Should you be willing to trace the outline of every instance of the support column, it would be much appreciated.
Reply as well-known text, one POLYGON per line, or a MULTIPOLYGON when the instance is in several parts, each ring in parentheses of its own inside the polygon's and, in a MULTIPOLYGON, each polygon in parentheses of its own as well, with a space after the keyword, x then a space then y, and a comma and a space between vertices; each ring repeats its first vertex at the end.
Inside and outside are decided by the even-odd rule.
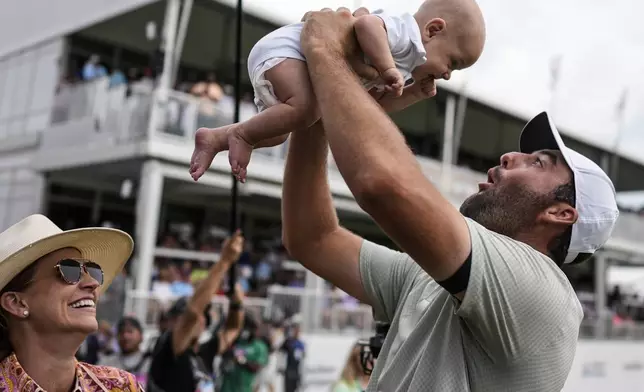
POLYGON ((324 291, 324 280, 312 272, 307 270, 306 272, 305 285, 305 294, 301 300, 302 332, 312 332, 319 328, 321 324, 321 319, 326 301, 328 296, 324 291))
MULTIPOLYGON (((161 164, 154 160, 148 160, 143 164, 138 189, 136 211, 136 224, 135 231, 137 255, 135 289, 137 293, 149 293, 151 280, 159 221, 159 215, 162 198, 163 184, 163 176, 161 164)), ((142 319, 146 319, 147 301, 142 299, 136 299, 134 303, 136 315, 142 319)))
POLYGON ((608 152, 604 151, 603 151, 600 158, 600 166, 604 171, 606 174, 610 176, 611 172, 611 160, 612 154, 608 152))
POLYGON ((607 314, 606 309, 606 297, 607 293, 606 286, 607 260, 606 255, 602 252, 598 252, 595 257, 595 308, 598 319, 598 323, 595 327, 595 332, 596 338, 603 338, 606 333, 606 323, 611 320, 606 320, 605 315, 607 314))
POLYGON ((176 48, 173 61, 171 83, 172 84, 176 83, 177 75, 182 53, 185 40, 193 6, 193 0, 184 0, 183 7, 181 11, 181 14, 176 41, 176 48))
POLYGON ((456 112, 456 97, 452 94, 448 94, 446 104, 445 119, 443 135, 442 160, 442 166, 440 184, 441 192, 446 193, 450 191, 451 185, 451 175, 453 162, 454 140, 454 131, 456 112))
POLYGON ((157 82, 157 84, 152 96, 150 119, 148 129, 148 138, 152 137, 154 133, 161 129, 163 125, 165 117, 165 110, 168 100, 169 91, 172 87, 172 71, 175 54, 176 46, 177 26, 179 17, 180 5, 180 0, 167 0, 162 40, 164 53, 163 70, 157 82))
POLYGON ((91 215, 91 225, 95 226, 99 226, 101 222, 99 222, 102 204, 102 190, 96 190, 92 206, 91 215))
POLYGON ((465 116, 466 116, 468 100, 466 94, 460 94, 458 100, 456 111, 455 122, 454 138, 453 145, 453 157, 452 164, 457 164, 458 158, 458 154, 460 147, 463 132, 465 116))

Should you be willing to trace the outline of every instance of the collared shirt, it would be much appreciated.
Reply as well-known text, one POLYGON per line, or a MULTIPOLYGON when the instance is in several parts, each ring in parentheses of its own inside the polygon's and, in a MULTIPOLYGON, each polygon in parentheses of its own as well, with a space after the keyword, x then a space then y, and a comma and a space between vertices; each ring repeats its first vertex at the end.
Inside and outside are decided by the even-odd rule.
MULTIPOLYGON (((77 362, 76 367, 76 371, 75 384, 73 392, 144 392, 143 388, 137 383, 134 376, 122 370, 104 366, 95 366, 83 363, 77 362)), ((5 392, 46 392, 43 388, 38 385, 25 371, 20 364, 14 353, 13 353, 0 362, 0 391, 5 392)))
POLYGON ((369 302, 374 308, 376 320, 391 324, 370 378, 369 392, 443 391, 476 392, 558 392, 562 390, 573 363, 583 314, 579 301, 567 277, 551 259, 528 245, 491 231, 470 219, 466 219, 471 241, 471 270, 467 288, 462 302, 445 290, 407 255, 364 241, 360 252, 360 274, 369 302))

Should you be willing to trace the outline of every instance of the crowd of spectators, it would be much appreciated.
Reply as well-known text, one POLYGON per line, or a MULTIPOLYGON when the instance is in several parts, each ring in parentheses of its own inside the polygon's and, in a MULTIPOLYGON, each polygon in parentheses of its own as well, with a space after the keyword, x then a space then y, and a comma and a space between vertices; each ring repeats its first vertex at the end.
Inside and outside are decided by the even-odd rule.
MULTIPOLYGON (((285 262, 289 262, 289 257, 284 247, 276 241, 270 245, 248 241, 238 264, 238 280, 249 297, 266 297, 268 289, 273 284, 290 287, 304 287, 304 271, 285 268, 285 262)), ((155 260, 155 268, 153 276, 152 294, 160 300, 180 296, 191 295, 195 286, 206 276, 208 268, 212 265, 212 261, 203 261, 180 258, 158 257, 155 260)), ((194 251, 203 252, 209 254, 216 254, 219 250, 220 239, 214 236, 209 236, 199 243, 190 238, 183 238, 176 234, 168 233, 162 235, 157 245, 160 249, 194 251)), ((221 294, 227 289, 223 286, 221 294)))
MULTIPOLYGON (((278 377, 283 377, 286 392, 295 392, 302 380, 302 370, 306 347, 300 335, 297 317, 289 319, 279 318, 262 318, 247 312, 237 338, 226 348, 221 347, 220 333, 227 321, 227 314, 214 308, 209 311, 212 318, 209 329, 202 336, 197 354, 200 370, 205 371, 220 385, 226 377, 233 377, 235 384, 241 373, 245 374, 243 384, 251 383, 256 391, 263 390, 276 391, 276 382, 278 377), (248 373, 242 368, 235 370, 240 364, 238 351, 240 346, 241 332, 251 326, 256 333, 249 344, 260 349, 253 359, 263 366, 248 373)), ((99 364, 123 369, 135 375, 138 381, 150 391, 163 391, 154 382, 151 366, 155 357, 165 355, 161 347, 160 336, 174 327, 172 321, 181 314, 176 311, 186 298, 175 301, 159 320, 158 333, 153 336, 147 336, 142 324, 137 317, 125 316, 113 325, 105 321, 101 322, 98 331, 88 337, 77 354, 78 359, 91 364, 99 364)), ((180 378, 185 376, 192 380, 193 374, 185 375, 175 369, 166 369, 179 384, 183 382, 180 378)), ((234 390, 248 391, 240 387, 234 390)), ((246 352, 248 359, 250 354, 246 352)))

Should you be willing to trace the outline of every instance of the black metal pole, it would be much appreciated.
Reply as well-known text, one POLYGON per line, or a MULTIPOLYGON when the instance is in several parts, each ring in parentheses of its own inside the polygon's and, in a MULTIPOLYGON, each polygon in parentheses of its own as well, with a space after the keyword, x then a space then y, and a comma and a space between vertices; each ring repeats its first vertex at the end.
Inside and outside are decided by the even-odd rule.
MULTIPOLYGON (((242 93, 241 86, 243 66, 242 55, 242 37, 243 15, 243 7, 242 0, 238 0, 236 10, 236 33, 235 70, 235 81, 234 86, 235 98, 234 123, 240 122, 240 109, 242 93)), ((231 175, 232 180, 230 220, 230 231, 232 235, 239 227, 238 192, 238 182, 235 177, 231 175)), ((234 292, 234 286, 237 280, 237 273, 236 266, 230 269, 229 278, 229 296, 234 292)))

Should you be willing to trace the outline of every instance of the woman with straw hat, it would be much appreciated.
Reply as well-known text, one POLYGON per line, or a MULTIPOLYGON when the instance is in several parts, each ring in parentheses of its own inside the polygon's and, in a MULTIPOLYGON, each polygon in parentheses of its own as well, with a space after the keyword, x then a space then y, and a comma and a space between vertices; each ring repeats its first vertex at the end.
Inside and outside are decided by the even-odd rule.
POLYGON ((133 375, 118 369, 81 363, 74 358, 76 352, 87 335, 97 330, 96 305, 98 297, 122 269, 132 252, 133 242, 129 235, 119 230, 104 228, 89 228, 63 231, 43 215, 31 215, 0 234, 0 390, 10 392, 87 392, 142 391, 133 375))

